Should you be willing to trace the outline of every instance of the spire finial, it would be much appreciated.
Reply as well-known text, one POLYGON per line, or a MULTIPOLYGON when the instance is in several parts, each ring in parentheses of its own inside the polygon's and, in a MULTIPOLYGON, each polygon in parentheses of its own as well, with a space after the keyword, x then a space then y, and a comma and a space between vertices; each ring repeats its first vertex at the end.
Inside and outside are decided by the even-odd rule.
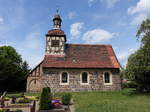
POLYGON ((56 14, 59 14, 59 5, 56 5, 56 14))

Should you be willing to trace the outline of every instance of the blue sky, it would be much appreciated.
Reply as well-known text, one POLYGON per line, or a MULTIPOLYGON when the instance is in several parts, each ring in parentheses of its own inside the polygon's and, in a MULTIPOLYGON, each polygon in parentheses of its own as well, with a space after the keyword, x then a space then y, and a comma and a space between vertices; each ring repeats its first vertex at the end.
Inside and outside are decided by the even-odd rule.
POLYGON ((142 20, 149 16, 150 12, 150 0, 0 0, 0 45, 10 45, 16 48, 17 51, 22 55, 23 59, 27 61, 32 68, 37 64, 43 59, 45 52, 45 35, 48 31, 48 30, 52 29, 52 19, 55 13, 57 8, 58 8, 63 21, 62 24, 62 28, 67 36, 67 43, 81 43, 86 44, 84 43, 93 44, 110 44, 112 45, 121 64, 125 67, 127 60, 128 56, 139 48, 139 43, 136 39, 136 32, 142 20))

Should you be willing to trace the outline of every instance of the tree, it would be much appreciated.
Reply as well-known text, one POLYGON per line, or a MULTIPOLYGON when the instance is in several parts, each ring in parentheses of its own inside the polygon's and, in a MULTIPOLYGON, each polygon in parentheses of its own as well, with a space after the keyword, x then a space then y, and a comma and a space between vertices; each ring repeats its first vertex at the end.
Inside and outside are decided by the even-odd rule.
POLYGON ((52 98, 50 90, 50 88, 46 87, 47 88, 43 88, 40 99, 40 105, 39 109, 42 110, 49 110, 51 106, 51 102, 52 98))
POLYGON ((139 38, 141 42, 141 46, 140 49, 133 54, 129 57, 128 62, 126 69, 126 72, 129 79, 134 80, 137 84, 137 90, 141 92, 150 92, 150 19, 148 19, 144 21, 143 22, 140 27, 137 33, 138 40, 139 38))
POLYGON ((27 63, 26 62, 22 60, 21 55, 19 55, 13 47, 9 46, 3 46, 1 47, 0 48, 0 90, 1 92, 6 91, 14 91, 21 90, 25 89, 25 79, 26 81, 25 77, 28 72, 29 72, 29 68, 27 63))
POLYGON ((136 35, 138 39, 141 39, 142 44, 145 45, 150 45, 150 19, 149 18, 144 21, 142 23, 139 29, 138 30, 136 35))

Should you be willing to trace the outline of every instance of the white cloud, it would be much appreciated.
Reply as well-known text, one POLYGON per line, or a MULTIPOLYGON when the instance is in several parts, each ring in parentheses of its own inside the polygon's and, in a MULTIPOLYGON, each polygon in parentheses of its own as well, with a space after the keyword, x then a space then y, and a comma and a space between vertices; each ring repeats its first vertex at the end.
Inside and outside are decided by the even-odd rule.
POLYGON ((130 55, 134 53, 138 48, 139 47, 136 48, 132 49, 134 48, 129 49, 126 51, 118 53, 117 57, 119 61, 120 62, 121 62, 123 66, 126 66, 127 62, 128 59, 130 55))
POLYGON ((70 19, 72 19, 77 16, 76 12, 69 12, 68 17, 70 19))
POLYGON ((98 0, 88 0, 88 3, 90 7, 98 0))
POLYGON ((81 30, 83 27, 84 23, 82 22, 78 22, 73 24, 70 26, 70 33, 72 37, 77 38, 81 35, 81 30))
POLYGON ((134 17, 134 18, 131 22, 132 25, 137 25, 141 23, 142 23, 143 20, 146 20, 147 16, 148 15, 142 14, 139 15, 134 17))
POLYGON ((1 16, 0 19, 0 24, 3 24, 4 20, 1 16))
POLYGON ((121 0, 100 0, 101 2, 105 2, 108 8, 110 8, 114 7, 115 4, 121 0))
POLYGON ((85 43, 98 43, 103 41, 107 41, 113 38, 114 37, 114 33, 111 33, 105 30, 101 29, 93 29, 95 30, 91 30, 84 33, 82 38, 84 42, 85 40, 85 43))
POLYGON ((107 16, 106 15, 97 13, 93 13, 93 14, 89 16, 95 21, 99 21, 97 20, 103 19, 107 16))
POLYGON ((128 14, 132 15, 136 15, 133 19, 131 23, 133 25, 141 24, 141 22, 147 18, 150 14, 150 0, 142 0, 138 1, 136 5, 129 8, 128 9, 128 14))
POLYGON ((130 14, 141 13, 150 13, 150 0, 140 0, 136 5, 137 6, 130 7, 128 10, 129 15, 130 14))

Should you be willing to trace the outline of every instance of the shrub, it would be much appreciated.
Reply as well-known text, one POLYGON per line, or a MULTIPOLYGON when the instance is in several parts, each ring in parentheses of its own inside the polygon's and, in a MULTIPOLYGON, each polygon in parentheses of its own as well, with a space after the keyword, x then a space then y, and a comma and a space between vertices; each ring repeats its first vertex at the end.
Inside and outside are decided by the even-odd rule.
POLYGON ((72 97, 70 93, 64 93, 62 96, 62 103, 65 105, 69 105, 71 100, 71 96, 72 97))
POLYGON ((19 98, 17 102, 20 103, 30 103, 32 101, 30 99, 26 98, 19 98))
POLYGON ((32 101, 38 100, 39 99, 35 96, 27 96, 25 97, 32 101))
POLYGON ((48 88, 43 88, 40 99, 40 108, 38 109, 43 110, 47 110, 51 108, 50 105, 51 107, 52 94, 51 96, 50 88, 46 87, 48 88))
POLYGON ((5 101, 9 101, 11 99, 9 97, 5 97, 5 101))
POLYGON ((23 111, 18 109, 14 111, 12 112, 21 112, 23 111))
POLYGON ((124 83, 123 84, 123 88, 136 88, 137 86, 136 82, 134 81, 129 81, 124 83))
POLYGON ((0 112, 10 112, 9 109, 5 109, 7 110, 0 109, 0 112))
POLYGON ((24 99, 25 96, 23 92, 22 94, 21 92, 20 97, 23 97, 24 99))

